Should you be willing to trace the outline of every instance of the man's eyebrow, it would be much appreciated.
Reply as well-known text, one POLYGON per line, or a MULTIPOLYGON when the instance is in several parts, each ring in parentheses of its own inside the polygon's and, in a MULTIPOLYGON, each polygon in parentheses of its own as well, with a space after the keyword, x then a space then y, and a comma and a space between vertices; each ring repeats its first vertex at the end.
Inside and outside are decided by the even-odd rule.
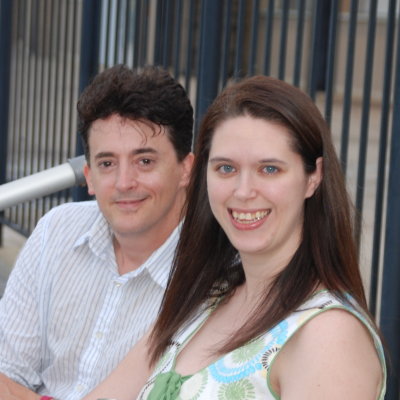
POLYGON ((143 147, 145 148, 140 148, 133 151, 131 152, 133 153, 130 154, 135 155, 146 153, 151 153, 155 154, 159 152, 155 149, 151 147, 143 147))
MULTIPOLYGON (((133 150, 131 153, 131 155, 136 155, 148 153, 156 154, 157 152, 158 151, 151 147, 144 147, 146 148, 141 148, 133 150)), ((108 152, 104 151, 106 152, 101 152, 97 153, 94 157, 96 159, 106 158, 115 156, 115 153, 111 152, 108 152)))

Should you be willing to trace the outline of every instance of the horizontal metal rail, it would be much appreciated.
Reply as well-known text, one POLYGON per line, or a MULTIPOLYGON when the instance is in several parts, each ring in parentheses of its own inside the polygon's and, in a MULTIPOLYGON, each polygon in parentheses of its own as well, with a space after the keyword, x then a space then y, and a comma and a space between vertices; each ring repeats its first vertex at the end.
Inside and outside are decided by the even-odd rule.
POLYGON ((0 211, 23 202, 48 195, 77 185, 81 185, 85 184, 85 178, 83 172, 83 168, 86 158, 82 155, 68 160, 67 162, 60 165, 19 179, 2 185, 0 185, 0 211))

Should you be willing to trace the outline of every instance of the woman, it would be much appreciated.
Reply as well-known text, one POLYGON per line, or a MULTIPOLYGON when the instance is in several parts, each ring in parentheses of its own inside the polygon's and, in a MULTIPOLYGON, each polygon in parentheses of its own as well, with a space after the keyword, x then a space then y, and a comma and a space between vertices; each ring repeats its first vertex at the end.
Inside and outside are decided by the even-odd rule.
POLYGON ((107 394, 120 400, 132 398, 150 370, 155 367, 139 395, 138 399, 326 399, 384 399, 386 368, 377 328, 369 317, 352 234, 350 203, 327 125, 313 102, 297 88, 276 79, 259 76, 247 79, 226 89, 209 108, 201 125, 193 174, 188 194, 188 207, 174 266, 160 314, 151 333, 133 350, 107 381, 89 397, 94 398, 107 394))

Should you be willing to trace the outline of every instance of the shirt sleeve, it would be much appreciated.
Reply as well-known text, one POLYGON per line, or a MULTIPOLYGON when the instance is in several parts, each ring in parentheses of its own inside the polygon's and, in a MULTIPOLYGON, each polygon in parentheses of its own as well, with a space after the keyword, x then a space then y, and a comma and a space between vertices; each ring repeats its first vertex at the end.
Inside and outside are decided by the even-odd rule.
POLYGON ((40 221, 23 248, 9 277, 4 295, 0 302, 0 372, 4 374, 16 382, 34 390, 41 385, 40 371, 41 367, 41 342, 42 336, 40 320, 38 296, 38 270, 40 266, 43 247, 43 239, 45 234, 46 216, 40 221))

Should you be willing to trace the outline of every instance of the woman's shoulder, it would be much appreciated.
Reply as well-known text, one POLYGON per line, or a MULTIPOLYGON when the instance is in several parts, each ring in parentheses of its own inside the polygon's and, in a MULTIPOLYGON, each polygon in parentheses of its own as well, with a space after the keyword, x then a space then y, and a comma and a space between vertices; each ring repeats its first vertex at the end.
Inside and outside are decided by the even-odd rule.
POLYGON ((329 292, 323 291, 315 295, 304 304, 300 312, 307 315, 292 333, 292 336, 283 347, 276 358, 271 376, 271 382, 278 392, 284 386, 286 390, 301 390, 301 385, 308 390, 312 389, 313 393, 304 393, 304 398, 368 398, 375 399, 380 397, 384 391, 384 385, 386 370, 381 343, 378 336, 368 318, 360 309, 350 296, 340 298, 329 292), (370 397, 366 394, 373 392, 376 388, 376 396, 370 397), (294 375, 298 377, 294 383, 289 380, 294 375), (326 392, 330 393, 330 397, 326 397, 326 392), (343 394, 346 389, 348 394, 343 394))

